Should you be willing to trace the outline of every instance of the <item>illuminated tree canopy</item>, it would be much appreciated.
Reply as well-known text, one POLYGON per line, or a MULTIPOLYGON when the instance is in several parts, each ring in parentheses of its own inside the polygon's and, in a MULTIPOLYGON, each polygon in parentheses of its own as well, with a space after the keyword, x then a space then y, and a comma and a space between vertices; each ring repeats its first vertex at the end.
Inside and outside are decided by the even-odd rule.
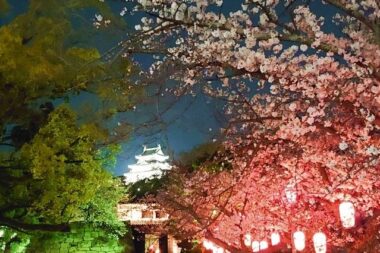
POLYGON ((355 1, 351 0, 301 1, 271 1, 251 0, 243 1, 240 9, 226 14, 223 8, 226 1, 165 1, 139 0, 135 8, 148 14, 136 28, 143 46, 136 48, 126 42, 129 51, 157 52, 151 68, 152 77, 171 68, 170 79, 178 80, 179 85, 172 90, 178 95, 195 93, 200 88, 204 93, 227 101, 225 111, 229 118, 223 131, 225 151, 218 156, 217 162, 224 161, 232 164, 232 170, 211 173, 204 168, 191 173, 180 170, 173 176, 173 182, 156 198, 173 217, 172 228, 184 236, 208 238, 231 252, 247 251, 243 238, 248 233, 258 240, 268 239, 271 232, 278 231, 286 242, 290 241, 291 232, 302 229, 310 241, 314 233, 322 231, 326 234, 332 247, 344 247, 356 250, 363 245, 371 249, 371 241, 377 240, 371 229, 378 226, 380 199, 380 109, 380 5, 375 0, 355 1), (356 212, 356 227, 351 230, 343 229, 339 217, 338 205, 344 201, 353 202, 356 212), (294 203, 288 200, 288 190, 295 196, 294 203), (332 14, 321 16, 323 12, 332 14))
POLYGON ((102 150, 95 147, 99 142, 106 137, 105 132, 94 125, 88 124, 77 127, 75 115, 68 107, 59 107, 49 115, 48 121, 33 138, 31 142, 24 144, 20 150, 9 158, 7 163, 2 162, 1 207, 0 224, 19 230, 34 230, 69 231, 69 223, 79 221, 97 222, 107 224, 118 224, 115 213, 117 200, 122 197, 122 191, 117 185, 109 173, 104 170, 103 163, 115 155, 112 151, 110 156, 102 157, 102 150))

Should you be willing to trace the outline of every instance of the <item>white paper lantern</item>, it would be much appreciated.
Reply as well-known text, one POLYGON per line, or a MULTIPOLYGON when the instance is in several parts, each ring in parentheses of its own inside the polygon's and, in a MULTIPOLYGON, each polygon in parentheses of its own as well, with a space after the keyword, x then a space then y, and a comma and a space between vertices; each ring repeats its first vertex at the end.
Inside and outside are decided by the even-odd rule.
POLYGON ((296 202, 297 198, 297 192, 294 184, 288 184, 285 189, 285 194, 286 200, 289 202, 287 203, 294 204, 296 202))
POLYGON ((305 235, 302 231, 298 231, 293 234, 294 246, 296 250, 301 251, 305 248, 305 235))
POLYGON ((255 252, 259 252, 260 248, 260 242, 258 241, 253 241, 252 244, 252 251, 255 252))
POLYGON ((213 247, 213 243, 207 240, 204 240, 203 243, 204 248, 208 250, 212 249, 213 247))
POLYGON ((245 234, 244 237, 244 244, 247 248, 248 247, 250 246, 252 241, 252 237, 251 234, 247 233, 249 234, 245 234))
POLYGON ((280 242, 280 234, 276 232, 273 232, 271 235, 271 245, 274 246, 279 244, 280 242))
POLYGON ((339 206, 340 220, 341 218, 342 226, 345 228, 350 228, 355 226, 355 210, 354 206, 351 202, 345 201, 347 202, 342 202, 339 206))
POLYGON ((263 250, 268 248, 268 242, 266 241, 260 241, 259 246, 260 250, 263 250))
POLYGON ((319 232, 314 234, 313 239, 314 248, 316 253, 326 253, 327 251, 327 239, 325 234, 321 232, 319 232))

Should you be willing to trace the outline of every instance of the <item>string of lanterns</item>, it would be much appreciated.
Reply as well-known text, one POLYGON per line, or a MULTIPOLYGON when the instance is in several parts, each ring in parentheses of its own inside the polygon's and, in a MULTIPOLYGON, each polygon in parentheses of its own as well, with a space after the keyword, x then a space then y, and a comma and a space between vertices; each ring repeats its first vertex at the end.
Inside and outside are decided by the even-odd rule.
MULTIPOLYGON (((341 223, 344 228, 351 228, 355 226, 355 209, 353 203, 345 201, 339 204, 339 212, 341 223)), ((322 232, 318 232, 313 235, 312 239, 315 252, 318 253, 327 253, 327 236, 322 232)), ((252 241, 252 237, 251 234, 246 234, 244 237, 244 245, 247 247, 251 247, 253 252, 257 252, 268 249, 269 245, 266 240, 259 241, 255 240, 252 241)), ((297 230, 299 231, 294 232, 292 236, 294 248, 298 251, 303 251, 306 246, 306 237, 304 232, 297 230)), ((229 253, 229 251, 225 250, 221 247, 208 240, 204 240, 203 243, 204 248, 210 250, 214 253, 229 253)), ((277 232, 273 232, 271 235, 271 245, 274 246, 278 245, 281 241, 280 234, 277 232)), ((285 195, 290 203, 294 203, 296 199, 296 194, 290 193, 285 195)))

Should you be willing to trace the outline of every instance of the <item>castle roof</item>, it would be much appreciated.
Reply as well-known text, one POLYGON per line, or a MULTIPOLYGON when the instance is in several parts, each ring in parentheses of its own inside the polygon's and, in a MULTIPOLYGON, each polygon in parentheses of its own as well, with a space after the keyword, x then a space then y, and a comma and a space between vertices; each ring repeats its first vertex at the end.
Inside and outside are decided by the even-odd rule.
POLYGON ((160 145, 156 146, 158 147, 150 148, 145 147, 147 146, 143 146, 143 152, 139 155, 135 156, 136 159, 138 164, 141 163, 152 161, 158 161, 163 162, 169 159, 169 156, 165 156, 164 153, 163 153, 160 145))

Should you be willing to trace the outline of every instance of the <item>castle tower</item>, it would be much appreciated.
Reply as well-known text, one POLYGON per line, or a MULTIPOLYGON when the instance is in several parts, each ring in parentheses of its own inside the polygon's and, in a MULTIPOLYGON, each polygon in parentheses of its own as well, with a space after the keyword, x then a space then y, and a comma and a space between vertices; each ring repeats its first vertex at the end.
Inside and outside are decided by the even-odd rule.
POLYGON ((162 150, 160 144, 156 147, 152 148, 148 148, 144 145, 142 154, 135 156, 136 160, 137 160, 136 164, 130 165, 128 167, 128 172, 124 174, 124 182, 127 184, 134 183, 140 180, 156 178, 160 178, 164 171, 172 169, 170 165, 167 161, 169 158, 169 156, 165 156, 162 150))

